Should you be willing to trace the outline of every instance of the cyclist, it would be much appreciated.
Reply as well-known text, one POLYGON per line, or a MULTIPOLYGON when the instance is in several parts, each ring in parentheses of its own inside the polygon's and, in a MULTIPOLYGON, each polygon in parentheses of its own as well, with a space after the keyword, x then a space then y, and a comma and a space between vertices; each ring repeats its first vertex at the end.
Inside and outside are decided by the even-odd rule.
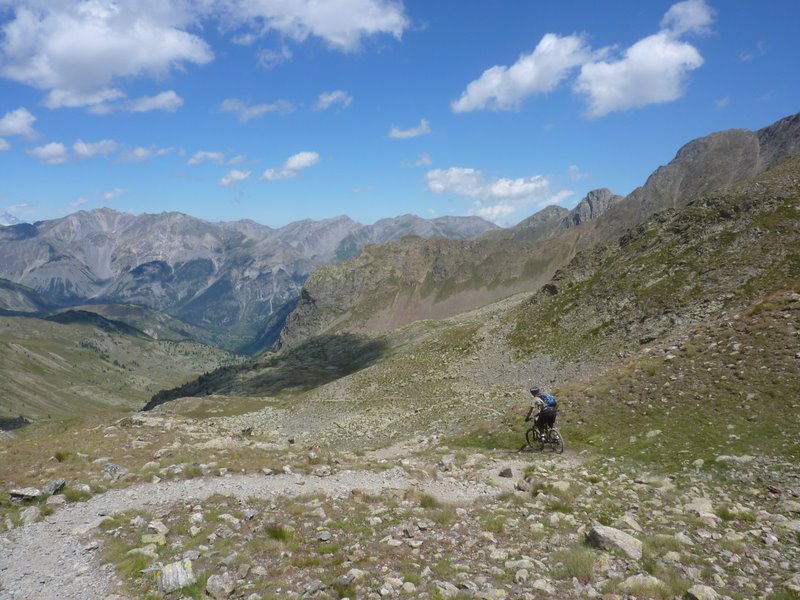
POLYGON ((544 433, 546 429, 554 426, 557 414, 557 399, 549 393, 543 392, 537 387, 531 387, 529 391, 533 397, 530 408, 525 418, 526 423, 535 417, 535 423, 544 438, 544 433), (533 415, 534 409, 538 409, 537 415, 533 415))

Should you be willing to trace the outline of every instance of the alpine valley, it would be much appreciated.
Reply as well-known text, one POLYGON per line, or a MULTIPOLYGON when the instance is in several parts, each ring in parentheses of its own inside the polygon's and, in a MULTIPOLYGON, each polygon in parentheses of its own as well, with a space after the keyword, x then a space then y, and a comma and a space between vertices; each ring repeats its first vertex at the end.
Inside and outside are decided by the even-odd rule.
POLYGON ((0 502, 0 548, 0 596, 79 598, 602 598, 791 599, 800 595, 800 199, 800 113, 756 131, 726 130, 690 142, 627 197, 602 188, 592 191, 571 210, 550 206, 507 229, 471 216, 426 220, 408 215, 365 226, 344 217, 274 229, 252 222, 210 223, 177 213, 131 215, 102 208, 51 221, 0 226, 0 381, 0 415, 13 430, 0 445, 0 477, 15 499, 0 502), (559 402, 558 426, 568 446, 564 455, 521 448, 531 383, 553 391, 559 402), (33 566, 17 559, 19 554, 40 556, 33 566), (78 575, 62 566, 88 563, 78 575))

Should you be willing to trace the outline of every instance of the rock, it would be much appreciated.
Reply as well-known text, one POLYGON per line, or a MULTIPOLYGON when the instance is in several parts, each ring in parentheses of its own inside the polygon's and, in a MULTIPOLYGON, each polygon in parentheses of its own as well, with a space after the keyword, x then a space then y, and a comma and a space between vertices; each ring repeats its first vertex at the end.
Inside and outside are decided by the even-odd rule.
POLYGON ((160 520, 154 520, 148 523, 148 528, 155 532, 166 536, 169 532, 169 530, 160 520))
POLYGON ((789 499, 785 499, 780 505, 780 511, 784 512, 800 514, 800 502, 789 499))
POLYGON ((548 594, 552 594, 555 592, 555 588, 550 584, 548 580, 540 578, 533 582, 531 586, 533 589, 542 591, 548 594))
POLYGON ((159 590, 165 593, 169 593, 189 585, 196 583, 191 560, 186 559, 185 559, 165 565, 158 573, 158 584, 159 590))
POLYGON ((439 467, 444 471, 450 471, 454 469, 456 465, 456 458, 454 454, 450 454, 443 457, 439 462, 439 467))
POLYGON ((625 514, 614 522, 612 525, 618 528, 624 528, 632 530, 639 533, 643 532, 642 528, 632 515, 628 514, 625 514))
POLYGON ((505 478, 512 478, 513 476, 513 472, 511 468, 509 467, 505 467, 499 472, 499 476, 505 478))
POLYGON ((332 473, 332 468, 328 465, 319 465, 312 470, 312 475, 322 478, 330 476, 332 473))
POLYGON ((641 559, 643 543, 632 536, 617 529, 611 527, 600 525, 596 525, 591 529, 587 535, 587 540, 591 545, 608 550, 620 550, 629 557, 636 560, 641 559))
POLYGON ((155 544, 149 544, 145 546, 140 548, 135 548, 128 551, 125 555, 130 555, 139 554, 151 559, 152 560, 158 560, 158 555, 155 544))
POLYGON ((753 462, 756 457, 749 455, 735 456, 721 455, 716 457, 716 461, 719 462, 731 464, 745 464, 753 462))
POLYGON ((42 494, 41 490, 33 487, 29 487, 25 488, 12 489, 9 493, 12 499, 27 501, 37 500, 42 494))
POLYGON ((62 495, 54 495, 47 498, 44 504, 51 506, 60 506, 66 503, 66 498, 62 495))
POLYGON ((687 600, 717 600, 719 597, 713 588, 700 584, 695 584, 687 591, 684 597, 687 600))
POLYGON ((796 594, 800 595, 800 573, 798 573, 788 580, 784 582, 783 587, 787 592, 796 594))
POLYGON ((31 506, 23 510, 21 514, 22 521, 24 525, 29 525, 38 521, 41 515, 41 512, 39 508, 35 506, 31 506))
POLYGON ((43 487, 43 493, 50 495, 55 495, 61 492, 64 488, 66 483, 65 479, 61 478, 50 482, 43 487))
POLYGON ((331 539, 331 535, 330 531, 325 530, 327 531, 321 531, 318 536, 319 541, 326 542, 330 541, 331 539))
POLYGON ((141 542, 144 544, 154 544, 158 546, 166 546, 166 539, 164 534, 156 533, 154 534, 145 534, 141 536, 141 542))
POLYGON ((563 493, 569 492, 571 486, 570 482, 564 481, 556 481, 550 484, 552 488, 563 493))
POLYGON ((627 592, 635 592, 644 589, 665 587, 663 582, 657 578, 651 575, 641 574, 636 574, 625 579, 621 585, 621 589, 627 592))
POLYGON ((229 573, 226 572, 221 575, 213 575, 208 578, 206 585, 206 591, 210 596, 216 600, 223 600, 229 598, 233 593, 235 589, 235 583, 229 573))
POLYGON ((515 485, 515 489, 519 491, 526 492, 530 492, 532 489, 530 482, 523 478, 517 481, 515 485))
POLYGON ((103 468, 103 477, 112 481, 115 482, 128 473, 128 470, 125 468, 110 462, 107 462, 103 468))

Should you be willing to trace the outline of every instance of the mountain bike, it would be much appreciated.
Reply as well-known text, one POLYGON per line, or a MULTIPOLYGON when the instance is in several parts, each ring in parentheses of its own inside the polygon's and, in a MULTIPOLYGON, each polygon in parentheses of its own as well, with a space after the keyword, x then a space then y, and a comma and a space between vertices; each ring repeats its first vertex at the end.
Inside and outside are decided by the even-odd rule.
POLYGON ((564 446, 563 439, 559 431, 555 427, 545 426, 542 430, 534 423, 526 432, 525 436, 528 446, 543 451, 545 446, 549 446, 555 453, 561 454, 564 450, 564 446))

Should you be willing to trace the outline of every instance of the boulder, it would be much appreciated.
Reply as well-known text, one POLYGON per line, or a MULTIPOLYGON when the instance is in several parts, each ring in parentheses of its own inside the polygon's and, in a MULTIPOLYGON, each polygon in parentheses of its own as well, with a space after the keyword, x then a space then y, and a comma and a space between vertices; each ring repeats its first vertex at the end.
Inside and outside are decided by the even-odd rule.
POLYGON ((684 597, 687 600, 717 600, 719 597, 713 588, 700 584, 695 584, 687 591, 684 597))
POLYGON ((224 600, 230 597, 233 593, 235 589, 235 583, 229 573, 226 572, 221 575, 212 575, 207 581, 206 586, 206 590, 209 595, 216 600, 224 600))
POLYGON ((159 590, 165 593, 170 593, 186 586, 196 583, 196 579, 193 572, 192 562, 188 558, 165 565, 158 573, 158 584, 159 590))
POLYGON ((12 499, 30 501, 38 499, 42 494, 41 490, 37 488, 31 487, 24 488, 12 489, 9 493, 12 499))
POLYGON ((639 560, 642 556, 643 543, 630 535, 617 529, 611 527, 600 525, 596 525, 591 529, 587 535, 587 541, 592 545, 596 547, 608 550, 619 550, 632 559, 639 560))

